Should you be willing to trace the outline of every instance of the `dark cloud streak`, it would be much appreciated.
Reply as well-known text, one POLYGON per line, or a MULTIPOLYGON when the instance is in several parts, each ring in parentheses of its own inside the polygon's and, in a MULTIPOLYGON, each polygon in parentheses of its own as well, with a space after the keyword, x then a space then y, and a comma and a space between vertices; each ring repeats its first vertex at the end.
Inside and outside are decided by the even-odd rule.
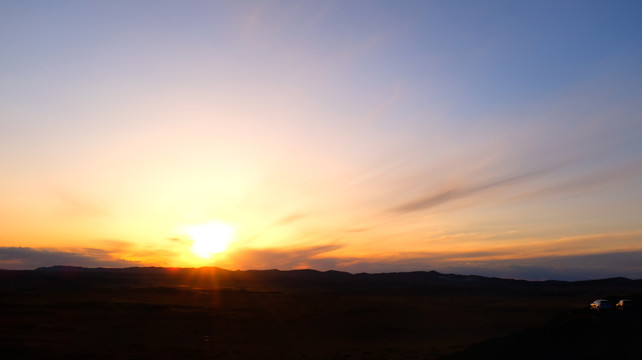
POLYGON ((269 268, 290 269, 300 267, 309 267, 311 268, 329 270, 337 266, 338 262, 335 258, 320 258, 319 255, 341 248, 341 245, 321 245, 317 246, 295 249, 241 249, 230 254, 231 261, 237 268, 248 269, 262 269, 269 268))
POLYGON ((620 181, 639 175, 642 171, 642 161, 635 162, 613 167, 563 181, 553 185, 528 192, 520 195, 519 198, 539 198, 545 196, 552 196, 566 194, 575 194, 593 190, 620 181))
POLYGON ((0 269, 18 270, 23 269, 34 269, 39 267, 54 266, 59 265, 89 267, 125 267, 140 266, 140 263, 116 258, 109 251, 98 249, 80 249, 72 252, 24 247, 0 247, 0 269))
POLYGON ((421 198, 410 201, 390 209, 391 212, 400 214, 420 211, 429 209, 443 204, 449 202, 464 198, 505 186, 515 185, 529 180, 536 177, 545 175, 560 167, 558 166, 548 168, 500 178, 489 181, 468 186, 454 187, 450 189, 443 190, 437 193, 432 193, 422 196, 421 198))
MULTIPOLYGON (((426 194, 416 199, 398 205, 388 210, 390 213, 404 214, 427 210, 454 201, 479 195, 506 187, 516 186, 536 178, 545 176, 573 162, 570 160, 559 164, 540 169, 490 180, 485 182, 471 183, 467 185, 453 186, 439 191, 426 194)), ((577 175, 537 189, 525 190, 512 198, 512 200, 537 198, 545 196, 552 196, 568 194, 575 194, 593 190, 597 188, 640 175, 642 171, 642 162, 636 161, 581 175, 577 175)))

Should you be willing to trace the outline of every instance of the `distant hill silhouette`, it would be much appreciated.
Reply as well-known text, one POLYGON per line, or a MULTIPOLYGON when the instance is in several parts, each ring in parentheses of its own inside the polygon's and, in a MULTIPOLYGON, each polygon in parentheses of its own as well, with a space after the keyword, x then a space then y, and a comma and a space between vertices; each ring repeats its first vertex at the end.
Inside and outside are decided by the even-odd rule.
POLYGON ((153 286, 188 286, 206 289, 214 289, 228 287, 261 290, 282 288, 287 289, 366 290, 389 289, 406 289, 455 292, 459 290, 470 291, 523 293, 560 292, 590 292, 596 289, 614 289, 642 286, 642 280, 633 280, 621 277, 615 278, 571 282, 563 281, 528 281, 469 275, 445 274, 433 271, 398 272, 386 273, 363 273, 353 274, 339 271, 295 270, 239 270, 233 271, 215 267, 189 268, 140 267, 124 268, 86 268, 70 266, 40 267, 35 270, 0 270, 0 286, 19 288, 59 288, 153 286))

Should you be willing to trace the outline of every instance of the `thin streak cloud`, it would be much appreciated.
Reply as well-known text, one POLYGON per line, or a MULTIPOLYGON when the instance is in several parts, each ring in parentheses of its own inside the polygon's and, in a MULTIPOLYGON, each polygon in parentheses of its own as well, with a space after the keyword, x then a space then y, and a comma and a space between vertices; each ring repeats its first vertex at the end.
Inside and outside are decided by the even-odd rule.
POLYGON ((391 212, 400 214, 409 213, 426 210, 446 203, 473 196, 498 189, 514 186, 528 181, 531 179, 549 174, 560 166, 556 166, 547 169, 537 170, 525 173, 512 175, 505 177, 493 179, 489 181, 473 184, 460 186, 456 184, 451 188, 434 193, 429 193, 417 199, 402 204, 390 209, 391 212))

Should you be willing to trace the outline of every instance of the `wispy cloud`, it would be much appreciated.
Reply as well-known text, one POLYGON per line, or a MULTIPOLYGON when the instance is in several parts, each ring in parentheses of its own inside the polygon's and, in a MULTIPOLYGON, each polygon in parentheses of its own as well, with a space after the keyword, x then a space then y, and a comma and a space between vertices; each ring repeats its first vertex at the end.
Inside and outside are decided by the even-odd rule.
POLYGON ((510 176, 496 178, 482 182, 452 185, 451 187, 435 192, 431 192, 418 198, 399 205, 390 209, 391 212, 400 214, 426 210, 445 203, 491 191, 504 187, 508 187, 523 183, 531 179, 548 174, 560 166, 552 167, 528 172, 509 175, 510 176))
POLYGON ((324 254, 342 248, 338 245, 323 245, 318 246, 294 249, 240 249, 235 252, 228 255, 225 263, 240 269, 259 269, 272 268, 285 269, 304 268, 327 269, 334 268, 337 264, 337 259, 321 256, 324 254))
POLYGON ((298 212, 294 212, 279 219, 273 224, 276 226, 280 226, 292 224, 292 223, 297 222, 309 216, 307 213, 298 212))
POLYGON ((625 180, 642 174, 642 161, 634 161, 623 164, 602 169, 581 175, 577 175, 540 188, 537 188, 530 191, 525 191, 515 196, 515 200, 522 200, 528 198, 540 198, 546 196, 553 196, 575 194, 587 192, 625 180))
POLYGON ((542 242, 537 246, 533 246, 531 251, 536 254, 552 256, 559 254, 569 256, 575 254, 579 256, 590 255, 604 251, 612 252, 629 250, 642 251, 642 231, 633 231, 631 232, 593 234, 580 236, 564 237, 552 241, 542 242), (539 247, 544 249, 537 249, 539 247))
POLYGON ((58 203, 56 210, 62 214, 77 217, 101 217, 109 215, 109 211, 107 207, 103 202, 88 196, 84 196, 73 192, 63 191, 56 192, 56 199, 58 203))
POLYGON ((378 119, 402 97, 403 93, 403 88, 401 82, 392 89, 391 93, 384 101, 379 104, 372 110, 366 115, 362 121, 365 123, 370 123, 378 119))

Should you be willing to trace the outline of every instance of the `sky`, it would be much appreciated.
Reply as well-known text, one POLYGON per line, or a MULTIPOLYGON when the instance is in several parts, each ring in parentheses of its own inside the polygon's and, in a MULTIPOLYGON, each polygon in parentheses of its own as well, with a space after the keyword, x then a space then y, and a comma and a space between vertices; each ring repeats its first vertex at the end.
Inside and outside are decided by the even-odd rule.
POLYGON ((295 1, 4 1, 0 4, 0 269, 28 269, 57 265, 97 267, 161 266, 180 267, 216 266, 231 269, 312 269, 357 272, 435 271, 534 280, 579 280, 620 276, 642 279, 642 21, 641 1, 295 1))

